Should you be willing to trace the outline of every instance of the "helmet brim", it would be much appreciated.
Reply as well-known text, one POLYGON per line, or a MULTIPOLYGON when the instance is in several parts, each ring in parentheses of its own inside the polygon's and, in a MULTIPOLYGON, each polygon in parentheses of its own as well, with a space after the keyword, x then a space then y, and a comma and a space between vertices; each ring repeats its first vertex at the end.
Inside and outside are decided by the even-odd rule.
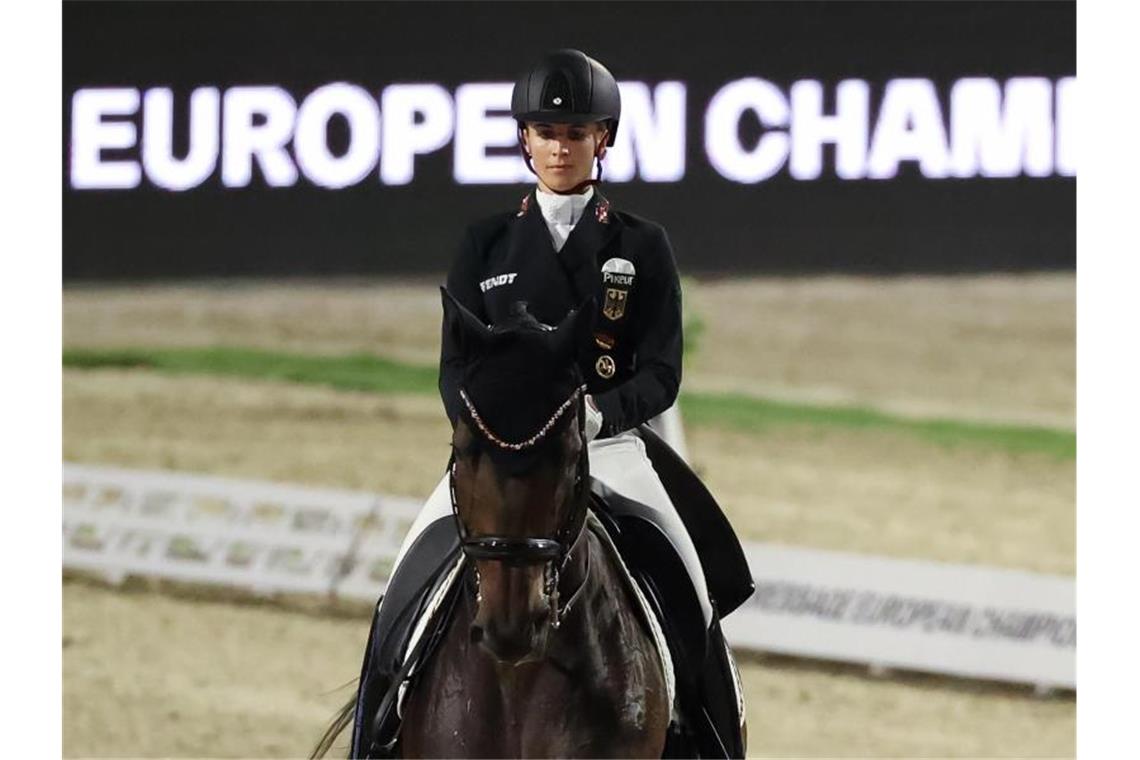
POLYGON ((562 111, 534 111, 516 115, 516 120, 523 122, 535 122, 557 124, 580 124, 607 121, 611 121, 613 117, 605 114, 592 114, 570 113, 562 111))

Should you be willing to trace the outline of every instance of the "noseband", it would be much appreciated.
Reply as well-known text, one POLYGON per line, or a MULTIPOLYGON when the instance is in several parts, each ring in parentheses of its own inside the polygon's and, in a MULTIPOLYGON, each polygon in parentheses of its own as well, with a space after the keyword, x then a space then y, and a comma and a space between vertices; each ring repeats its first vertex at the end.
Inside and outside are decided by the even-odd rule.
MULTIPOLYGON (((455 457, 453 452, 448 468, 451 505, 464 551, 471 559, 496 561, 513 566, 544 564, 544 596, 550 606, 552 626, 556 629, 577 596, 577 590, 563 607, 559 607, 559 578, 569 558, 570 551, 585 525, 585 510, 573 509, 553 537, 508 537, 495 535, 471 536, 459 513, 455 485, 455 457)), ((495 434, 483 420, 465 390, 460 389, 459 393, 475 426, 486 440, 504 451, 520 452, 538 445, 550 432, 569 409, 576 406, 579 437, 583 439, 583 447, 578 458, 576 480, 571 498, 575 505, 579 504, 588 480, 588 459, 584 446, 585 408, 581 397, 587 386, 582 385, 575 389, 536 433, 523 441, 514 443, 505 441, 495 434)), ((481 601, 479 569, 474 566, 477 601, 481 601)))

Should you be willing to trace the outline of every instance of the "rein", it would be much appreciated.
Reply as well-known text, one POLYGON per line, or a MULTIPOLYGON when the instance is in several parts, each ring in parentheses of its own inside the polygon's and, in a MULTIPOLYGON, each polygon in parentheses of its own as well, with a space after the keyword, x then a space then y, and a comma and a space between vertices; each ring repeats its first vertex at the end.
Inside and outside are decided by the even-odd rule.
MULTIPOLYGON (((453 452, 448 465, 449 488, 452 511, 456 521, 463 550, 471 559, 496 561, 515 566, 537 564, 544 564, 544 580, 543 593, 551 611, 551 624, 556 630, 585 585, 585 578, 563 606, 559 606, 559 579, 569 560, 573 547, 579 543, 585 524, 585 509, 571 511, 565 524, 552 537, 525 537, 521 538, 491 535, 471 537, 459 513, 455 485, 456 460, 453 452)), ((576 405, 579 437, 583 440, 583 447, 579 456, 575 484, 571 497, 576 505, 581 501, 588 479, 588 458, 585 446, 585 406, 581 397, 586 388, 584 384, 575 389, 536 433, 523 441, 515 443, 506 442, 494 433, 483 420, 465 390, 458 391, 476 427, 487 440, 504 450, 518 452, 535 446, 547 436, 567 410, 576 405)), ((482 600, 478 567, 473 564, 477 603, 482 600)))

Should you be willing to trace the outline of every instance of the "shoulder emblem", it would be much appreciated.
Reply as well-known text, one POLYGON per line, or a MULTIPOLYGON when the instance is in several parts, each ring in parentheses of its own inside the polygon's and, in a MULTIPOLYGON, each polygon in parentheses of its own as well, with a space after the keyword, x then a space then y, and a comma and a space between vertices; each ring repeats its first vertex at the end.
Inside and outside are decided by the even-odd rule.
POLYGON ((530 194, 528 193, 522 200, 518 211, 515 217, 522 217, 528 212, 530 203, 530 194))
POLYGON ((599 223, 608 224, 610 220, 610 201, 603 199, 596 204, 595 209, 596 218, 599 223))

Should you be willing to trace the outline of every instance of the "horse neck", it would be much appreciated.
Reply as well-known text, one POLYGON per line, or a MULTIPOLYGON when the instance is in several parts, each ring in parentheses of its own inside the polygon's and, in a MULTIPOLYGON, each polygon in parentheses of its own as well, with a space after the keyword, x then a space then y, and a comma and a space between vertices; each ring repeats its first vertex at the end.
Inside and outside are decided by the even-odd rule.
POLYGON ((591 648, 582 644, 594 641, 615 617, 631 611, 632 601, 621 578, 621 570, 599 539, 586 525, 571 551, 572 558, 563 574, 560 593, 565 601, 567 593, 575 597, 554 637, 568 645, 568 649, 584 655, 589 654, 591 648))

